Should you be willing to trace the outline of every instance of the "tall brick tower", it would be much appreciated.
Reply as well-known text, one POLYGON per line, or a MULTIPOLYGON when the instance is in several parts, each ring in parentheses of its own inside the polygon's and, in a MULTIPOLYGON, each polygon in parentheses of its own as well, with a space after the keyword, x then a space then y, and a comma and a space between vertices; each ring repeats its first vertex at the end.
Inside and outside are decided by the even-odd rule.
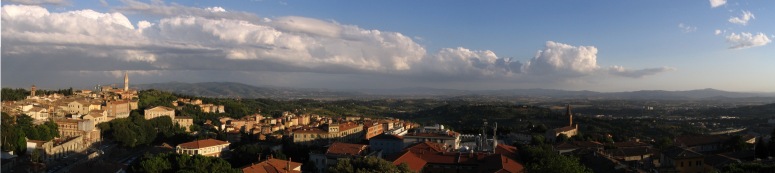
POLYGON ((124 81, 124 91, 128 91, 129 89, 129 81, 128 74, 129 73, 125 72, 124 81))
POLYGON ((36 87, 37 86, 33 85, 32 84, 31 89, 30 97, 34 97, 36 94, 36 87))
POLYGON ((566 114, 569 118, 570 121, 568 122, 570 123, 569 126, 573 126, 573 116, 571 112, 571 108, 570 104, 567 104, 566 110, 566 114))

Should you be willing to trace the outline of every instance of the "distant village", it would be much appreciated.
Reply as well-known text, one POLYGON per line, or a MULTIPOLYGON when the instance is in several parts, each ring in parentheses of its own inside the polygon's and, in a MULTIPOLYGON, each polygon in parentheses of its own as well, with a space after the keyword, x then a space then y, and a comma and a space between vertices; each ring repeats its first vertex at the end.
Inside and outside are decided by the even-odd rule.
MULTIPOLYGON (((469 135, 480 140, 468 146, 461 146, 461 138, 466 136, 445 128, 441 125, 422 126, 418 124, 393 118, 367 118, 363 116, 347 116, 343 118, 336 118, 306 114, 299 115, 289 112, 285 112, 278 118, 256 114, 237 119, 222 116, 219 127, 208 120, 202 126, 219 129, 226 132, 226 140, 208 139, 196 140, 174 146, 174 153, 190 155, 200 155, 214 157, 229 157, 231 150, 229 145, 242 139, 243 131, 259 136, 257 140, 291 138, 293 143, 310 146, 322 146, 328 149, 311 153, 309 159, 316 169, 315 172, 325 172, 328 167, 336 164, 338 158, 369 157, 376 157, 390 160, 397 165, 404 163, 414 172, 435 172, 447 170, 483 170, 519 172, 525 167, 517 161, 515 147, 490 139, 469 135)), ((32 85, 30 96, 21 101, 3 101, 2 111, 12 116, 27 115, 33 118, 36 125, 51 121, 57 124, 60 137, 47 141, 27 140, 27 153, 37 152, 42 153, 43 163, 51 162, 66 158, 73 153, 85 153, 90 156, 100 154, 98 150, 88 150, 102 141, 98 124, 116 119, 129 117, 131 112, 138 109, 138 91, 130 88, 129 76, 125 73, 123 89, 110 86, 98 86, 93 90, 76 90, 71 97, 60 94, 42 95, 36 94, 36 87, 32 85)), ((175 110, 186 104, 198 106, 203 112, 227 113, 223 105, 204 103, 199 99, 180 98, 172 103, 175 107, 157 106, 143 110, 145 120, 166 116, 189 133, 198 133, 190 130, 193 120, 190 116, 176 115, 175 110)), ((302 163, 272 158, 241 168, 245 172, 301 172, 302 163)), ((12 170, 13 162, 3 163, 3 170, 12 170)), ((118 171, 125 170, 127 166, 117 166, 118 171)))
MULTIPOLYGON (((219 117, 220 124, 209 120, 197 125, 222 131, 226 134, 225 139, 210 138, 194 140, 169 147, 169 151, 177 154, 227 158, 232 157, 234 150, 230 145, 242 141, 245 134, 250 134, 260 141, 267 141, 271 139, 288 139, 297 145, 322 147, 322 150, 311 151, 305 162, 299 162, 299 158, 280 159, 270 157, 240 168, 244 173, 265 172, 301 172, 302 165, 315 168, 307 172, 323 172, 343 159, 352 158, 374 157, 385 160, 395 165, 406 165, 412 172, 525 172, 526 168, 514 144, 529 145, 538 142, 534 134, 515 132, 507 134, 497 134, 497 121, 490 124, 485 120, 481 126, 482 132, 477 134, 461 134, 438 124, 423 125, 390 117, 372 118, 361 116, 330 117, 311 114, 301 114, 287 111, 278 117, 255 114, 236 119, 228 117, 219 117)), ((575 156, 586 162, 603 168, 591 168, 596 171, 611 170, 639 172, 710 172, 732 163, 742 163, 755 157, 752 149, 729 150, 730 142, 741 141, 746 145, 757 145, 757 137, 750 135, 744 135, 738 139, 726 134, 683 136, 676 137, 671 146, 660 150, 650 143, 634 139, 625 142, 605 143, 593 141, 574 141, 569 139, 582 133, 578 123, 574 123, 571 105, 566 105, 564 115, 568 120, 567 126, 555 127, 547 130, 540 141, 551 144, 551 150, 558 154, 575 156)), ((127 118, 133 110, 138 110, 139 92, 130 88, 129 76, 124 74, 124 87, 98 86, 91 90, 76 90, 70 97, 59 94, 38 95, 34 85, 30 88, 31 94, 21 101, 3 101, 2 111, 12 116, 29 115, 36 125, 54 121, 58 128, 59 137, 48 141, 26 140, 28 153, 42 153, 42 163, 50 163, 67 158, 74 153, 82 153, 92 158, 104 153, 98 145, 103 141, 98 124, 121 118, 127 118)), ((192 117, 175 113, 185 105, 197 106, 202 112, 215 113, 229 113, 222 104, 204 103, 201 99, 179 98, 172 102, 173 107, 153 106, 142 111, 145 119, 168 117, 191 135, 199 132, 190 129, 195 124, 192 117)), ((14 161, 14 153, 4 152, 3 172, 11 170, 19 161, 14 161)), ((124 172, 136 156, 119 165, 99 169, 113 169, 117 172, 124 172)), ((279 143, 270 144, 273 151, 285 146, 279 143)))

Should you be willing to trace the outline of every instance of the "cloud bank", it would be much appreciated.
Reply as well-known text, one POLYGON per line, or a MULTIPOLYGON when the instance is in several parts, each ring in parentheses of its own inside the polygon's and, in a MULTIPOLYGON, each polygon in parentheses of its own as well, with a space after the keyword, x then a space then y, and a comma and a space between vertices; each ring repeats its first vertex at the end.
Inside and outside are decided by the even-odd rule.
POLYGON ((12 3, 16 4, 33 5, 53 5, 58 6, 69 5, 70 3, 69 1, 65 0, 2 0, 3 3, 12 3))
POLYGON ((711 8, 715 8, 723 5, 726 4, 727 0, 709 0, 711 7, 711 8))
POLYGON ((744 26, 747 25, 750 20, 755 19, 755 16, 749 11, 743 11, 743 13, 738 17, 732 17, 728 20, 730 23, 744 25, 744 26))
POLYGON ((552 82, 581 77, 612 75, 633 78, 638 78, 672 70, 668 68, 627 69, 620 66, 613 66, 606 69, 597 64, 598 49, 593 46, 576 46, 550 41, 529 60, 521 63, 517 58, 500 57, 492 50, 473 50, 462 47, 441 49, 434 53, 430 53, 410 36, 397 32, 361 28, 357 26, 299 16, 288 16, 263 18, 250 13, 230 11, 221 7, 197 8, 159 2, 146 3, 134 1, 124 1, 124 6, 116 8, 115 12, 103 13, 87 9, 62 12, 51 12, 44 7, 23 5, 6 5, 2 6, 3 38, 3 68, 18 71, 62 71, 82 73, 100 73, 114 77, 118 70, 127 70, 134 74, 159 76, 171 71, 178 75, 183 71, 282 72, 319 74, 360 74, 378 77, 405 78, 441 78, 454 81, 481 80, 517 81, 527 78, 538 78, 552 82), (131 22, 124 14, 153 15, 159 20, 131 22))
POLYGON ((730 44, 730 49, 742 49, 762 46, 766 45, 772 42, 768 36, 762 33, 752 34, 753 33, 743 32, 739 34, 735 33, 730 34, 726 37, 726 41, 730 44))

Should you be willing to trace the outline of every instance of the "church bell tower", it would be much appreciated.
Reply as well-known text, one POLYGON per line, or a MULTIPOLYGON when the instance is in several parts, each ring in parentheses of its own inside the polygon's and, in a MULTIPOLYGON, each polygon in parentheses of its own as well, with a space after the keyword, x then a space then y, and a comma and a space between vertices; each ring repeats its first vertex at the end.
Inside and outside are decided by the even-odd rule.
POLYGON ((129 89, 129 81, 128 74, 129 73, 125 72, 124 81, 124 91, 128 91, 129 89))

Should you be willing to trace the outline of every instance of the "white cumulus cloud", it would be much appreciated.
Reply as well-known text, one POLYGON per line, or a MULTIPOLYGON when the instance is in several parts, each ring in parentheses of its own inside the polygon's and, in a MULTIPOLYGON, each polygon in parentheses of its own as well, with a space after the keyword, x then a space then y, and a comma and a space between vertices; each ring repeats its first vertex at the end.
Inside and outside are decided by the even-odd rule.
POLYGON ((750 20, 755 19, 755 16, 749 11, 743 11, 743 13, 738 17, 731 17, 728 21, 731 23, 743 25, 747 25, 750 20))
POLYGON ((524 63, 514 58, 499 57, 493 50, 472 50, 464 47, 442 48, 438 52, 428 53, 425 48, 410 37, 398 32, 362 28, 358 26, 299 16, 287 16, 262 18, 250 13, 226 10, 221 7, 197 8, 155 1, 148 3, 128 0, 114 12, 98 12, 90 9, 59 12, 53 12, 43 7, 22 5, 2 5, 3 63, 14 71, 76 71, 114 75, 118 71, 128 70, 138 74, 166 75, 183 73, 165 73, 169 71, 218 71, 285 72, 323 74, 360 74, 395 77, 441 78, 460 81, 475 79, 516 79, 537 77, 551 81, 560 81, 571 78, 607 74, 636 78, 665 71, 659 68, 634 70, 616 66, 611 71, 597 65, 597 48, 593 46, 576 46, 550 41, 530 59, 524 63), (131 22, 123 13, 144 13, 158 16, 159 20, 131 22), (45 64, 27 63, 31 61, 47 62, 45 64))
POLYGON ((534 57, 523 66, 523 71, 532 74, 554 74, 577 75, 583 75, 591 73, 601 68, 597 64, 597 48, 593 46, 574 46, 566 44, 549 41, 547 41, 544 50, 539 50, 534 57))
POLYGON ((730 45, 729 49, 743 49, 747 48, 763 46, 768 44, 771 42, 770 38, 766 35, 762 33, 754 34, 746 32, 739 33, 741 34, 733 33, 729 34, 726 38, 726 40, 730 45))
POLYGON ((727 3, 727 0, 709 0, 711 7, 714 8, 721 6, 727 3))
POLYGON ((538 51, 535 57, 523 65, 522 72, 543 76, 556 76, 563 77, 586 76, 598 74, 608 74, 625 77, 638 78, 663 72, 674 70, 673 68, 667 67, 640 69, 636 70, 630 69, 620 66, 615 66, 609 67, 607 71, 597 64, 597 57, 598 49, 593 46, 574 46, 566 44, 548 41, 544 49, 538 51))
POLYGON ((654 75, 663 72, 672 71, 676 68, 668 67, 651 68, 635 70, 627 69, 621 66, 613 66, 608 69, 610 74, 627 77, 635 78, 639 78, 650 75, 654 75))
POLYGON ((28 5, 59 5, 57 6, 69 5, 70 3, 69 1, 65 0, 2 0, 3 3, 10 3, 28 5))

